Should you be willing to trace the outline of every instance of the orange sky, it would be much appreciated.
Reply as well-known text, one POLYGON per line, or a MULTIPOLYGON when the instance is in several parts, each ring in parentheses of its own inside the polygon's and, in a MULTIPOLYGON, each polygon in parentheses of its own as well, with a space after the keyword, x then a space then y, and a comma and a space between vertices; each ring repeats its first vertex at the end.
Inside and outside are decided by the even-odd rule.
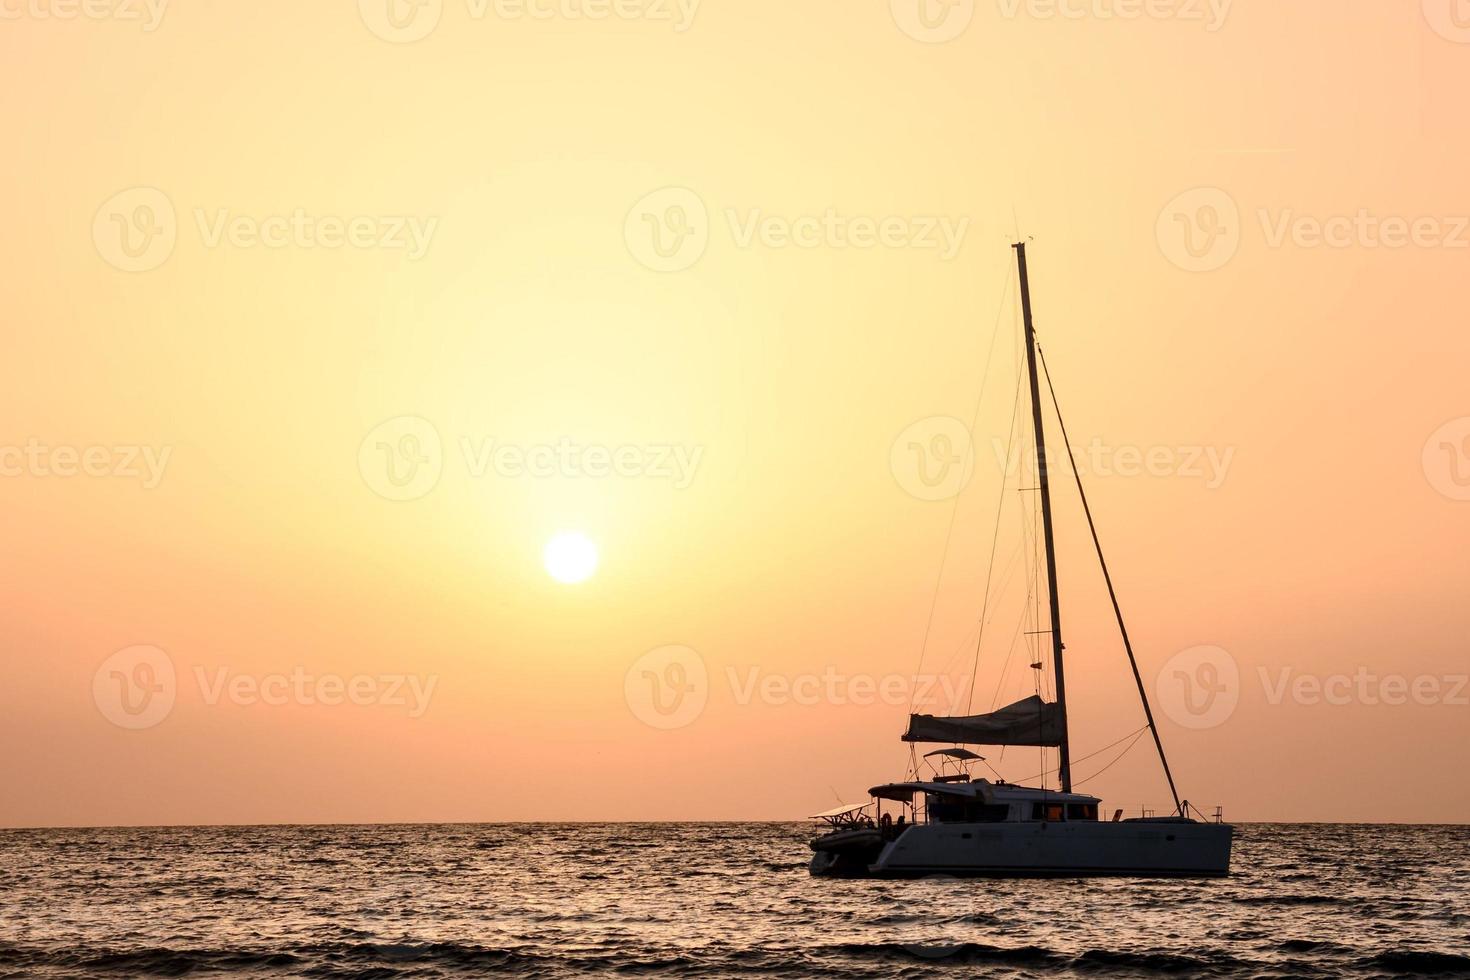
MULTIPOLYGON (((983 592, 1017 361, 1011 240, 1029 235, 1037 320, 1182 793, 1237 820, 1467 820, 1466 580, 1470 569, 1470 342, 1463 295, 1470 249, 1462 96, 1470 77, 1470 34, 1448 1, 1156 2, 1140 17, 1122 0, 782 4, 761 0, 445 0, 387 11, 384 2, 197 4, 0 0, 6 346, 0 366, 1 825, 352 821, 801 817, 904 771, 903 722, 952 516, 955 528, 923 664, 956 680, 983 592), (975 416, 973 476, 959 497, 916 478, 913 451, 975 416), (546 541, 566 529, 596 542, 597 574, 568 586, 542 568, 546 541)), ((1073 493, 1058 489, 1058 530, 1075 756, 1096 752, 1143 724, 1073 493)), ((1024 564, 988 626, 975 709, 1031 692, 1024 652, 1005 656, 1024 601, 1024 564)), ((1145 741, 1086 788, 1129 810, 1169 801, 1145 741)), ((991 759, 1015 780, 1042 769, 1027 749, 991 759)), ((1114 749, 1078 764, 1079 778, 1110 762, 1114 749)))

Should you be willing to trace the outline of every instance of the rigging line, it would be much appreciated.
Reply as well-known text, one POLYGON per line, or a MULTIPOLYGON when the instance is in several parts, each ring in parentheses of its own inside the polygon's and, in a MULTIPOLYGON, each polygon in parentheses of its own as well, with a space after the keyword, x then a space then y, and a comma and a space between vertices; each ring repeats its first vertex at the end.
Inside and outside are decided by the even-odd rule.
MULTIPOLYGON (((947 674, 949 665, 963 652, 970 647, 971 637, 975 639, 977 661, 984 628, 994 622, 995 613, 984 612, 971 627, 957 646, 946 667, 947 674)), ((1020 555, 1019 542, 1017 547, 1013 548, 1003 568, 999 586, 992 592, 992 598, 997 598, 1005 593, 1015 573, 1020 555)), ((968 693, 965 714, 972 710, 974 692, 977 686, 978 676, 978 662, 972 665, 972 671, 965 689, 968 693)), ((1014 638, 1011 645, 1007 647, 1008 655, 1014 648, 1014 638)), ((957 714, 960 706, 956 702, 955 709, 957 714)))
MULTIPOLYGON (((1018 496, 1018 525, 1019 531, 1016 548, 1024 588, 1021 601, 1021 614, 1017 629, 1009 647, 992 698, 991 711, 995 710, 1014 654, 1017 640, 1023 636, 1035 588, 1034 553, 1028 546, 1030 539, 1027 524, 1029 514, 1023 497, 1018 496)), ((1019 380, 1013 410, 1017 415, 1012 433, 1013 443, 1019 447, 1028 422, 1019 415, 1021 389, 1019 380)), ((1018 449, 1017 464, 1017 495, 1028 484, 1026 454, 1018 449)), ((1015 347, 1015 370, 1019 376, 1028 366, 1022 343, 1015 347)), ((1024 336, 1022 313, 1018 303, 1013 316, 1013 325, 1018 336, 1024 336)))
MULTIPOLYGON (((1131 739, 1136 739, 1148 730, 1146 725, 1086 755, 1079 757, 1076 761, 1085 761, 1103 753, 1131 739)), ((1049 768, 1038 774, 1028 777, 1022 783, 1048 775, 1057 771, 1057 768, 1049 768)))
MULTIPOLYGON (((1029 523, 1024 525, 1024 531, 1028 536, 1034 587, 1031 594, 1034 601, 1032 612, 1032 622, 1033 632, 1029 635, 1039 637, 1041 618, 1041 595, 1040 591, 1041 577, 1041 523, 1039 493, 1032 493, 1028 496, 1032 504, 1029 513, 1029 523)), ((1040 651, 1039 640, 1028 639, 1028 655, 1032 655, 1032 663, 1038 659, 1040 651)), ((1039 458, 1034 462, 1028 485, 1034 485, 1039 479, 1040 465, 1039 458)))
MULTIPOLYGON (((953 499, 944 546, 921 645, 918 664, 913 675, 917 678, 922 671, 925 656, 932 629, 945 569, 952 544, 961 493, 957 492, 953 499)), ((970 465, 974 466, 974 432, 978 424, 990 373, 990 369, 1001 320, 1011 288, 1008 276, 994 324, 975 408, 970 428, 970 465)), ((912 711, 917 690, 917 684, 911 684, 910 714, 912 711)))
MULTIPOLYGON (((971 647, 971 639, 978 637, 977 628, 994 623, 996 614, 991 614, 983 620, 977 619, 970 626, 946 663, 946 669, 942 672, 947 674, 955 659, 971 647)), ((1013 576, 1016 569, 1019 556, 1019 549, 1013 549, 1006 568, 1006 575, 1002 578, 1000 591, 995 594, 1001 595, 1013 576)), ((973 670, 968 688, 973 687, 976 678, 973 670)), ((1009 652, 1015 648, 1014 636, 1010 645, 1006 648, 1009 652)), ((1020 636, 1021 625, 1018 624, 1016 636, 1020 636)), ((954 708, 958 711, 959 706, 957 700, 954 708)))
MULTIPOLYGON (((936 672, 938 676, 947 677, 951 672, 958 657, 967 650, 979 624, 979 622, 971 624, 956 647, 951 653, 941 669, 936 672)), ((963 692, 956 690, 956 701, 950 707, 956 713, 959 707, 958 696, 963 692)))
POLYGON ((1166 756, 1124 620, 1085 492, 1062 417, 1057 398, 1042 349, 1038 343, 1037 350, 1042 366, 1064 444, 1105 581, 1116 619, 1144 710, 1148 728, 1152 733, 1157 752, 1175 803, 1176 811, 1184 812, 1166 756))
MULTIPOLYGON (((1021 542, 1018 541, 1016 546, 1012 550, 1002 570, 1000 581, 992 597, 999 598, 1007 593, 1021 563, 1021 542)), ((987 618, 987 622, 994 622, 996 614, 992 613, 987 618)))
POLYGON ((1101 769, 1079 781, 1073 783, 1074 788, 1083 784, 1101 775, 1127 755, 1143 736, 1145 730, 1140 730, 1126 748, 1123 749, 1118 756, 1101 769))
POLYGON ((1026 623, 1026 611, 1023 610, 1007 650, 1007 656, 992 699, 991 711, 995 710, 1001 691, 1004 687, 1004 682, 1009 670, 1009 666, 1014 656, 1017 643, 1023 636, 1023 631, 1026 623))
POLYGON ((971 679, 965 712, 968 716, 972 708, 975 678, 978 674, 978 667, 991 593, 1001 518, 1005 499, 1005 487, 1012 454, 1016 443, 1015 432, 1019 409, 1022 374, 1017 370, 1016 394, 1013 400, 1013 414, 1008 430, 1008 442, 1006 455, 1001 474, 997 505, 980 620, 980 629, 977 635, 971 679))
MULTIPOLYGON (((1040 586, 1042 582, 1041 531, 1041 521, 1039 494, 1030 494, 1032 504, 1029 515, 1029 523, 1024 523, 1023 532, 1028 535, 1030 566, 1032 577, 1029 597, 1033 602, 1029 610, 1031 628, 1025 639, 1028 663, 1041 662, 1040 625, 1042 621, 1040 586)), ((1039 480, 1039 468, 1033 469, 1032 480, 1039 480)))
MULTIPOLYGON (((977 628, 994 622, 995 614, 978 617, 969 627, 946 662, 945 669, 942 673, 947 673, 957 657, 971 646, 971 638, 976 636, 977 628)), ((1019 542, 1013 549, 1005 564, 999 586, 993 594, 997 596, 1003 595, 1017 569, 1017 561, 1020 556, 1019 542)), ((974 681, 974 676, 972 671, 971 685, 974 681)), ((958 709, 958 703, 954 706, 958 709)))
MULTIPOLYGON (((1034 530, 1027 522, 1028 513, 1024 508, 1021 512, 1022 536, 1018 544, 1026 587, 1022 602, 1022 608, 1016 634, 1013 638, 992 698, 991 711, 995 710, 1015 651, 1016 639, 1022 636, 1022 632, 1028 624, 1039 626, 1039 605, 1033 607, 1033 598, 1039 603, 1039 591, 1040 569, 1035 550, 1034 530)), ((1030 663, 1036 662, 1037 653, 1031 633, 1024 638, 1024 647, 1030 663)))

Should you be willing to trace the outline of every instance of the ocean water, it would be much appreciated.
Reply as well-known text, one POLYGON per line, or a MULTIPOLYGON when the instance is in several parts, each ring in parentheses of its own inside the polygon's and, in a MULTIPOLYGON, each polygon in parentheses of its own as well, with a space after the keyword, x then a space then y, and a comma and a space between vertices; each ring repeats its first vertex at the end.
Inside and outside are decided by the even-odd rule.
POLYGON ((1224 880, 844 881, 808 877, 808 826, 792 824, 543 824, 485 825, 186 828, 0 831, 0 976, 448 977, 515 975, 566 977, 603 973, 659 977, 1043 977, 1048 976, 1333 977, 1470 976, 1470 827, 1247 825, 1238 827, 1233 876, 1224 880))

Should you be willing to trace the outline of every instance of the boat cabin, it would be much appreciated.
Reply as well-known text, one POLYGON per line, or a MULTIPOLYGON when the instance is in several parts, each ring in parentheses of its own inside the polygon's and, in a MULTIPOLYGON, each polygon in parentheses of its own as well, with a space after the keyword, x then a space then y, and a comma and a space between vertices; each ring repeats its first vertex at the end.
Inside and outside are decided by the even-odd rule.
POLYGON ((1097 797, 988 781, 983 779, 961 781, 921 781, 886 784, 869 789, 874 800, 899 802, 911 815, 908 822, 952 823, 978 823, 1098 821, 1100 801, 1097 797))

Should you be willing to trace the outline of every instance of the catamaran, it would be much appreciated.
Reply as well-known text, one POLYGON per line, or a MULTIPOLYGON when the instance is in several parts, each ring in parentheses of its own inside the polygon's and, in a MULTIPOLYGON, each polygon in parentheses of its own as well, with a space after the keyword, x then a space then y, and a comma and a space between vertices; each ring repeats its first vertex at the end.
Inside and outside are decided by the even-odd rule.
MULTIPOLYGON (((1074 791, 1050 479, 1048 472, 1040 378, 1044 372, 1055 409, 1057 400, 1033 324, 1025 242, 1015 244, 1032 427, 1035 443, 1041 531, 1045 561, 1049 622, 1035 633, 1050 637, 1052 701, 1037 694, 988 713, 958 716, 910 715, 904 743, 947 746, 923 755, 924 775, 916 758, 906 780, 870 788, 870 803, 845 805, 814 816, 827 830, 811 842, 813 876, 908 877, 935 875, 1014 877, 1051 876, 1215 877, 1228 875, 1234 831, 1218 810, 1209 818, 1180 798, 1147 695, 1059 410, 1056 416, 1103 576, 1153 741, 1174 802, 1174 812, 1160 817, 1146 813, 1125 820, 1121 809, 1104 821, 1099 798, 1074 791), (1059 789, 1019 785, 977 776, 976 767, 987 760, 968 746, 1024 746, 1056 751, 1059 789)), ((1039 676, 1045 663, 1032 663, 1039 676)))

